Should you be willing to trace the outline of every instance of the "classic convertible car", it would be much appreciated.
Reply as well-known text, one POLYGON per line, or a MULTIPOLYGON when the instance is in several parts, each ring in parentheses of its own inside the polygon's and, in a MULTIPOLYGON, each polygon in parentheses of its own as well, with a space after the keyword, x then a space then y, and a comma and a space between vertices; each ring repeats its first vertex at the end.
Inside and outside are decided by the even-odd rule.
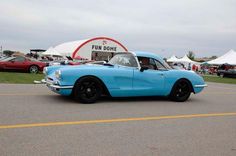
POLYGON ((146 96, 164 96, 168 97, 172 100, 180 102, 186 101, 189 97, 191 93, 200 93, 206 85, 202 77, 191 71, 175 70, 168 66, 162 58, 155 54, 147 52, 125 52, 123 53, 117 53, 109 62, 102 65, 91 65, 93 64, 74 66, 55 66, 47 67, 43 70, 46 75, 44 82, 51 90, 62 95, 68 96, 72 95, 77 100, 83 103, 94 103, 103 95, 114 97, 123 97, 146 96))

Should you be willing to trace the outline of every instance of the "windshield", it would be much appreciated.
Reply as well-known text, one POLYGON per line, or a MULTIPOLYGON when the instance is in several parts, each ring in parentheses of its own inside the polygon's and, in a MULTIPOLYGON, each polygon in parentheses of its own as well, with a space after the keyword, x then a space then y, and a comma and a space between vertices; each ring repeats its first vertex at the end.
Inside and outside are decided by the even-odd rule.
POLYGON ((109 64, 115 65, 119 65, 131 67, 138 67, 137 62, 134 56, 133 55, 128 53, 129 54, 125 54, 121 53, 123 54, 118 54, 113 57, 109 62, 109 64))
POLYGON ((163 65, 168 69, 173 69, 164 59, 163 61, 163 65))
POLYGON ((9 57, 7 58, 6 58, 0 61, 5 62, 6 62, 11 60, 15 58, 16 57, 9 57))

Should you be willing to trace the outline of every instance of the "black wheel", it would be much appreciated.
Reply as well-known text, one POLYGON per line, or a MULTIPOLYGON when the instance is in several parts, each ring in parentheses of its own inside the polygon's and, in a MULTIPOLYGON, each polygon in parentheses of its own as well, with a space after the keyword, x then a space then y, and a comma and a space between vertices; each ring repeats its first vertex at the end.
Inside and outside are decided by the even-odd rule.
POLYGON ((74 96, 76 100, 82 103, 93 103, 97 101, 97 100, 101 95, 102 90, 102 86, 100 82, 96 78, 90 77, 85 77, 76 82, 74 89, 74 96))
POLYGON ((174 101, 181 102, 182 102, 186 101, 189 97, 192 91, 191 86, 191 84, 186 80, 181 80, 177 81, 173 87, 170 95, 170 99, 174 101))
POLYGON ((32 73, 36 73, 34 74, 38 73, 39 69, 38 66, 34 65, 32 65, 31 67, 30 65, 29 72, 32 73))

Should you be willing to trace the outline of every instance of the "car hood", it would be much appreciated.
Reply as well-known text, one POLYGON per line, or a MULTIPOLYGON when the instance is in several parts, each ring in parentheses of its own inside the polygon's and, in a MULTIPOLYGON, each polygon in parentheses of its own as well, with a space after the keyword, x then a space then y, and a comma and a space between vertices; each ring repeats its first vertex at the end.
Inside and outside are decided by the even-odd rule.
POLYGON ((56 71, 57 70, 62 70, 60 71, 68 70, 87 69, 101 69, 110 68, 114 66, 104 65, 88 64, 85 65, 75 65, 71 66, 69 65, 65 65, 53 66, 47 67, 47 75, 48 75, 56 71))

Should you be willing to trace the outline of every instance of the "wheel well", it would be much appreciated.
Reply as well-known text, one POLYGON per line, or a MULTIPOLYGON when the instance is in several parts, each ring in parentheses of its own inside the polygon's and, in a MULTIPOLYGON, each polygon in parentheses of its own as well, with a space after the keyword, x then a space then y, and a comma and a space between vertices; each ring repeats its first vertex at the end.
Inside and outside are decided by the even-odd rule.
POLYGON ((30 70, 30 67, 35 66, 39 68, 39 66, 35 64, 33 64, 29 66, 29 68, 30 70))
POLYGON ((75 86, 80 79, 88 77, 88 78, 92 78, 97 80, 101 83, 102 87, 102 94, 105 95, 110 96, 110 94, 106 86, 103 81, 99 78, 95 76, 91 75, 85 75, 87 76, 83 76, 76 80, 76 81, 72 90, 72 96, 74 94, 74 90, 75 86))
POLYGON ((173 86, 174 87, 177 82, 183 80, 187 81, 189 84, 191 88, 191 91, 194 92, 193 86, 191 82, 189 82, 191 81, 186 78, 181 78, 177 80, 173 86))

